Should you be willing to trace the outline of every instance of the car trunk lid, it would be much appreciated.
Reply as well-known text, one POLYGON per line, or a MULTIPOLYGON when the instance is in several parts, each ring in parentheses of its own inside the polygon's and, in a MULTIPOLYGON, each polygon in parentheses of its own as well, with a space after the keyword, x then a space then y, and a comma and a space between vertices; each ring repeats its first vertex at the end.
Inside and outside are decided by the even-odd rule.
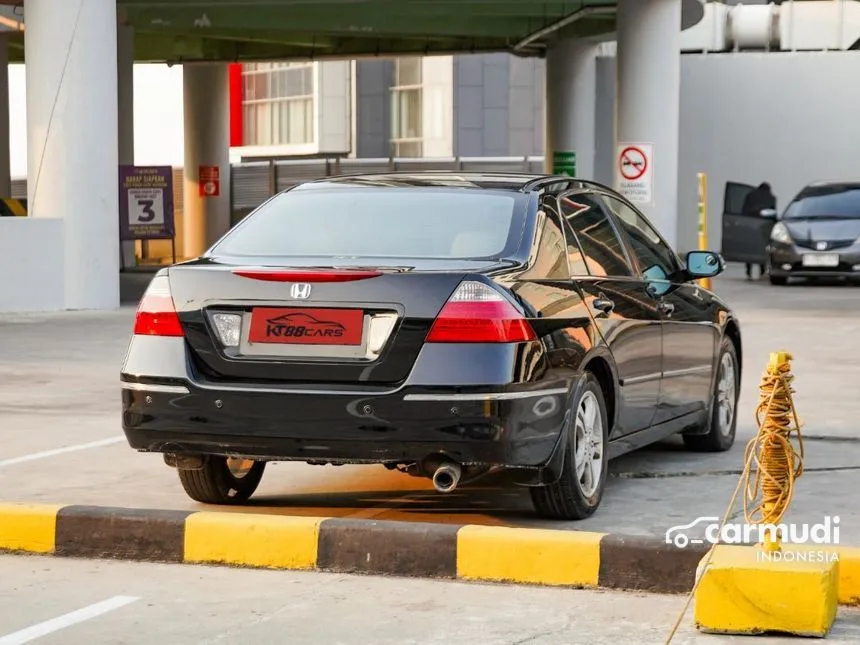
POLYGON ((392 384, 406 380, 436 316, 462 280, 479 268, 483 273, 497 263, 466 261, 410 261, 411 267, 383 264, 330 267, 300 266, 279 267, 200 261, 170 268, 169 275, 171 291, 191 353, 191 358, 201 377, 212 381, 265 383, 392 384))

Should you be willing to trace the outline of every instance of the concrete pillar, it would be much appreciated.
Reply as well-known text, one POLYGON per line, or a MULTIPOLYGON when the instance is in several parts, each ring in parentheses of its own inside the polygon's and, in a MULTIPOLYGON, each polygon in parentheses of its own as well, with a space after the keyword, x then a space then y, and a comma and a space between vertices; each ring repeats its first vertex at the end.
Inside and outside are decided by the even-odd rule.
MULTIPOLYGON (((616 136, 618 144, 644 144, 646 151, 653 145, 653 158, 649 160, 645 180, 650 179, 650 197, 637 204, 671 245, 676 246, 678 233, 678 180, 681 41, 682 0, 618 0, 617 87, 617 117, 616 136)), ((622 181, 618 149, 615 158, 616 187, 620 187, 622 181)))
POLYGON ((191 258, 201 254, 230 228, 229 142, 230 126, 229 103, 229 76, 228 65, 217 63, 183 64, 184 108, 184 163, 183 256, 191 258), (217 166, 220 170, 220 196, 200 196, 199 166, 217 166))
POLYGON ((0 35, 0 197, 11 197, 11 169, 10 136, 9 73, 8 68, 8 39, 0 35))
POLYGON ((598 45, 584 41, 564 40, 553 43, 547 51, 546 62, 546 125, 545 168, 548 173, 554 172, 554 153, 576 153, 576 177, 593 180, 595 169, 596 58, 598 45))
POLYGON ((62 218, 63 258, 56 279, 64 282, 64 309, 113 309, 119 306, 119 249, 118 200, 117 21, 116 0, 26 0, 26 31, 25 38, 28 162, 28 210, 33 218, 62 218))
MULTIPOLYGON (((134 30, 131 26, 119 25, 117 35, 118 112, 118 156, 120 165, 134 165, 135 161, 134 136, 134 30)), ((123 241, 122 246, 122 266, 127 268, 136 266, 135 241, 123 241)))

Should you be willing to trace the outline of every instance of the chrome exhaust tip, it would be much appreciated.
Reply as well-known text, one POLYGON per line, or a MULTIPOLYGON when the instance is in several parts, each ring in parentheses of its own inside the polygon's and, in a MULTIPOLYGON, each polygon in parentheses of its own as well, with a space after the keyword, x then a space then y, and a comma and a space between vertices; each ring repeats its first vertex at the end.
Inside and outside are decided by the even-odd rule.
POLYGON ((448 462, 441 465, 435 472, 432 479, 435 490, 440 493, 449 493, 457 488, 462 472, 460 465, 452 462, 448 462))

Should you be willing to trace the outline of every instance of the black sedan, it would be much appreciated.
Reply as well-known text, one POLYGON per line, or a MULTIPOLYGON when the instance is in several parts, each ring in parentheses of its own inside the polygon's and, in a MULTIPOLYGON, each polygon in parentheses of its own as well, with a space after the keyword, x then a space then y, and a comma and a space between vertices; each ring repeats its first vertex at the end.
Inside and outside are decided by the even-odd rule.
POLYGON ((770 236, 771 240, 767 250, 769 276, 772 284, 785 285, 789 278, 844 278, 860 280, 860 183, 827 182, 806 186, 792 201, 772 229, 770 236))
POLYGON ((441 494, 492 471, 507 470, 512 484, 529 486, 538 514, 549 518, 578 519, 591 515, 600 503, 607 475, 607 460, 679 432, 692 450, 725 451, 734 443, 742 352, 738 320, 722 301, 695 281, 724 270, 720 255, 692 251, 683 263, 640 212, 616 193, 600 184, 560 177, 474 174, 394 174, 331 178, 302 184, 265 202, 199 258, 159 271, 142 299, 121 376, 124 432, 133 449, 164 453, 191 498, 207 504, 243 503, 254 493, 268 461, 303 461, 315 464, 376 464, 430 479, 441 494))

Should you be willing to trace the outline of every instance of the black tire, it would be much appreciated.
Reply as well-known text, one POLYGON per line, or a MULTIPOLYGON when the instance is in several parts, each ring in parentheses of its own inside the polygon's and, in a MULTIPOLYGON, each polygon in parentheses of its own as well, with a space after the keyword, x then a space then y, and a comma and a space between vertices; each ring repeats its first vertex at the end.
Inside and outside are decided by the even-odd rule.
POLYGON ((238 476, 231 471, 227 458, 222 456, 210 456, 205 459, 204 467, 199 470, 191 470, 179 469, 178 473, 181 484, 189 497, 198 502, 209 504, 228 505, 242 504, 247 501, 256 490, 262 478, 267 462, 255 461, 245 474, 238 476))
POLYGON ((584 377, 585 381, 581 390, 572 404, 573 416, 570 426, 567 430, 569 434, 565 452, 561 477, 558 481, 547 486, 535 487, 530 489, 533 504, 538 515, 547 519, 562 520, 580 520, 592 516, 601 502, 606 480, 608 467, 607 457, 609 424, 604 394, 598 381, 592 373, 586 373, 584 377), (576 473, 575 455, 578 430, 577 419, 585 400, 595 401, 601 425, 602 445, 600 462, 601 467, 596 486, 588 486, 589 490, 583 490, 583 483, 576 473))
POLYGON ((717 365, 718 372, 715 381, 713 396, 711 406, 711 415, 707 434, 697 435, 684 435, 683 439, 687 447, 698 452, 724 452, 730 450, 735 441, 737 421, 737 407, 740 391, 738 359, 735 347, 731 339, 726 337, 722 339, 717 365), (725 393, 724 371, 732 370, 733 393, 725 393), (731 402, 731 417, 729 421, 723 420, 723 414, 726 414, 726 408, 721 406, 723 399, 728 399, 726 403, 731 402))
POLYGON ((788 278, 783 276, 775 276, 771 275, 769 278, 770 284, 776 286, 783 286, 787 285, 788 278))

